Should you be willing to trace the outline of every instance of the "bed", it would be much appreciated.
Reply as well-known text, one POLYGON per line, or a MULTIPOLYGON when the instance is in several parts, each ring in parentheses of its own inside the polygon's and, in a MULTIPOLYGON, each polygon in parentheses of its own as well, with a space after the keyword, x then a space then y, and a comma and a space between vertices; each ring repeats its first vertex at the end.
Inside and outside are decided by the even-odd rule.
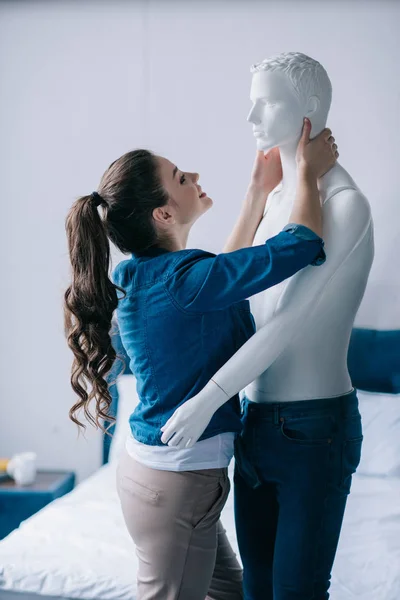
MULTIPOLYGON (((55 501, 27 520, 0 543, 0 600, 78 599, 87 600, 135 600, 137 563, 133 543, 125 528, 115 487, 115 474, 117 459, 126 434, 127 416, 132 408, 132 396, 136 394, 134 376, 125 371, 113 386, 114 408, 119 413, 111 449, 105 440, 104 465, 67 495, 55 501)), ((349 357, 349 364, 355 386, 369 391, 359 391, 360 404, 363 417, 365 442, 361 464, 354 478, 333 573, 331 592, 333 600, 398 600, 400 596, 400 409, 399 346, 400 332, 378 332, 354 329, 349 357), (362 365, 356 357, 363 357, 362 365)), ((233 546, 237 552, 233 513, 233 497, 232 493, 223 512, 222 519, 233 546)))

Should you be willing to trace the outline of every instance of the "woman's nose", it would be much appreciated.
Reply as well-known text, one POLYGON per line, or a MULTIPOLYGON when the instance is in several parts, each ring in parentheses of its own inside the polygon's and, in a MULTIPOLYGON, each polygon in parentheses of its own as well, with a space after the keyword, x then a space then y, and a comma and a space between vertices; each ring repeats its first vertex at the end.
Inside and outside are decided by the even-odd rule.
POLYGON ((197 183, 197 182, 199 179, 199 173, 192 173, 192 176, 195 183, 197 183))
POLYGON ((256 125, 259 125, 261 122, 258 112, 257 104, 254 104, 249 113, 247 119, 247 121, 256 125))

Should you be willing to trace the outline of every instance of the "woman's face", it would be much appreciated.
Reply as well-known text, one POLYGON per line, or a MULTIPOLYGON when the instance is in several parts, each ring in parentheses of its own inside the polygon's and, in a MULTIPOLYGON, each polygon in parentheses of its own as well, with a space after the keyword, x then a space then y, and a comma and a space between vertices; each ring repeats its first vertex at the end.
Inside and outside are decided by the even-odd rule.
POLYGON ((213 203, 212 199, 204 192, 198 182, 199 174, 182 171, 167 159, 159 156, 156 157, 163 186, 169 197, 168 204, 160 209, 165 209, 170 215, 163 215, 167 217, 175 223, 181 225, 186 225, 191 224, 195 221, 211 207, 213 203))

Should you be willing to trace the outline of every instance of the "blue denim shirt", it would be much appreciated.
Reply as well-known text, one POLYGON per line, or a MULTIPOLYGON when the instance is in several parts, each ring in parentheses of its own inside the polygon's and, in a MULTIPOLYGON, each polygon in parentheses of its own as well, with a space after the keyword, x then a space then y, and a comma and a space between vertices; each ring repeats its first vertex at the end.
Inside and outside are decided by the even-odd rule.
MULTIPOLYGON (((198 249, 187 249, 173 252, 159 246, 132 254, 131 258, 120 262, 113 271, 113 282, 127 291, 127 296, 119 300, 117 315, 122 343, 130 360, 129 365, 137 380, 137 391, 140 402, 129 419, 132 434, 138 441, 151 445, 162 445, 160 430, 178 406, 200 392, 214 374, 255 332, 255 324, 247 298, 281 282, 309 264, 320 265, 325 259, 322 240, 308 228, 290 223, 283 231, 263 244, 217 255, 198 249)), ((239 395, 237 394, 216 411, 200 440, 209 438, 223 432, 239 432, 241 428, 239 395)))

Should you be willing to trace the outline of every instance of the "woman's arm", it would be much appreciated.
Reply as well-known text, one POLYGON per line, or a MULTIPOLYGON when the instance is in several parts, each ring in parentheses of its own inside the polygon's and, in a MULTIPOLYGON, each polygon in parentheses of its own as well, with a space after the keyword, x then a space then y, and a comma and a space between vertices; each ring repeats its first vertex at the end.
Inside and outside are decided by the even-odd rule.
POLYGON ((226 253, 243 248, 252 246, 255 234, 262 219, 266 201, 268 194, 261 193, 257 190, 254 190, 249 187, 246 197, 242 205, 240 213, 235 225, 223 248, 222 252, 226 253))
POLYGON ((222 252, 225 253, 246 247, 252 246, 257 229, 263 217, 267 198, 271 191, 278 185, 282 178, 282 169, 279 148, 273 148, 265 157, 263 151, 257 151, 249 185, 238 219, 232 231, 225 244, 222 252))

